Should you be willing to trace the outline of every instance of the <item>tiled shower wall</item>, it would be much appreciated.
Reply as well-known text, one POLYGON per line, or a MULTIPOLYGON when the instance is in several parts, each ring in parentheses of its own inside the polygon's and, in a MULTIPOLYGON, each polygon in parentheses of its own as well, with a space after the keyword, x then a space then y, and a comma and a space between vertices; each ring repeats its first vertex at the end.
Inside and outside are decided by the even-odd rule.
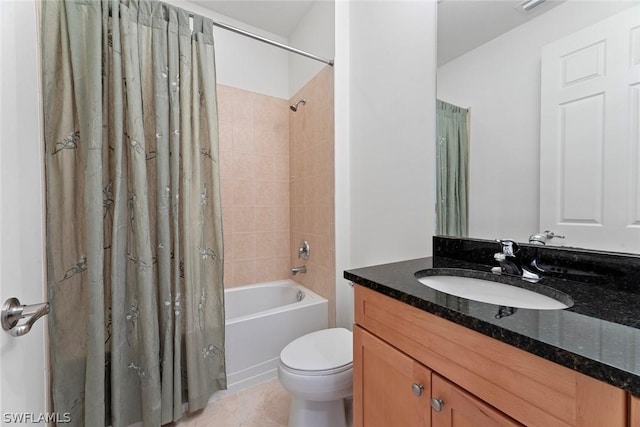
POLYGON ((327 66, 311 80, 289 101, 218 84, 218 99, 220 134, 220 151, 225 260, 225 288, 280 279, 291 278, 290 267, 307 265, 307 273, 294 276, 295 280, 329 300, 329 324, 335 326, 334 170, 333 70, 327 66), (297 258, 297 249, 301 240, 309 241, 312 256, 306 262, 297 258), (288 105, 302 98, 306 98, 306 105, 300 104, 297 112, 291 112, 288 105))
POLYGON ((289 180, 289 101, 223 85, 217 85, 220 134, 220 165, 225 262, 224 285, 230 287, 281 279, 290 278, 290 213, 289 180))
POLYGON ((329 300, 329 326, 335 326, 335 245, 334 188, 334 126, 333 69, 327 66, 299 91, 291 100, 291 104, 302 98, 306 98, 306 105, 300 104, 297 112, 289 112, 291 192, 291 265, 299 266, 306 263, 308 273, 295 276, 295 280, 329 300), (297 249, 302 240, 307 240, 310 245, 311 256, 306 262, 297 258, 297 249))

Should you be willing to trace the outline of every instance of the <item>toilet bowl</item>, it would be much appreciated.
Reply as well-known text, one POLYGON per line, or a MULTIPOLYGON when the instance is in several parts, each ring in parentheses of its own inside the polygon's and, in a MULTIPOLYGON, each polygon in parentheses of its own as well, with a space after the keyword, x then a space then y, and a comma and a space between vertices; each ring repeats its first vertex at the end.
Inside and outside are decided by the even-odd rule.
POLYGON ((334 328, 314 332, 295 339, 281 351, 278 377, 283 387, 290 392, 292 396, 289 417, 289 427, 347 427, 344 399, 352 396, 353 378, 352 332, 343 328, 334 328))

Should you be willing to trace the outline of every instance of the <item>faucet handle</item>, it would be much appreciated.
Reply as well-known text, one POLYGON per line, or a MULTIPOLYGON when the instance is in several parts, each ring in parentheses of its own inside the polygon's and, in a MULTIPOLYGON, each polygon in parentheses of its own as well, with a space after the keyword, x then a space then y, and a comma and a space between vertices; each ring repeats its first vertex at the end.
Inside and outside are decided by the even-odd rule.
POLYGON ((298 249, 298 257, 299 259, 308 260, 310 256, 310 248, 309 244, 307 240, 302 240, 298 249))
POLYGON ((545 230, 544 233, 544 235, 548 238, 546 239, 551 239, 556 238, 563 239, 566 237, 563 235, 558 235, 554 233, 555 232, 549 230, 545 230))
POLYGON ((510 239, 496 239, 497 242, 501 244, 502 249, 502 253, 506 256, 514 257, 517 252, 518 252, 519 248, 517 244, 514 240, 510 239))
POLYGON ((506 260, 506 255, 502 252, 498 252, 494 254, 494 259, 499 262, 502 262, 506 260))

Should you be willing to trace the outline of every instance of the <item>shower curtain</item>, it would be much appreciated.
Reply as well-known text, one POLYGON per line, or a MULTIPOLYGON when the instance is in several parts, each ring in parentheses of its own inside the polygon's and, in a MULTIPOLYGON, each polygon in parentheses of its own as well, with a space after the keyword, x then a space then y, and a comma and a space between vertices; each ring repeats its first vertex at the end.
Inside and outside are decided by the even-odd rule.
POLYGON ((157 426, 181 418, 185 401, 190 412, 204 407, 214 391, 226 388, 224 352, 223 259, 218 150, 218 131, 212 22, 161 2, 142 0, 71 0, 42 2, 42 51, 45 143, 48 293, 51 304, 49 323, 53 411, 70 415, 73 426, 124 426, 142 420, 145 426, 157 426))
POLYGON ((468 233, 468 161, 469 149, 468 126, 468 110, 437 99, 437 130, 436 153, 437 186, 436 195, 436 213, 437 217, 436 234, 460 237, 466 237, 468 233))

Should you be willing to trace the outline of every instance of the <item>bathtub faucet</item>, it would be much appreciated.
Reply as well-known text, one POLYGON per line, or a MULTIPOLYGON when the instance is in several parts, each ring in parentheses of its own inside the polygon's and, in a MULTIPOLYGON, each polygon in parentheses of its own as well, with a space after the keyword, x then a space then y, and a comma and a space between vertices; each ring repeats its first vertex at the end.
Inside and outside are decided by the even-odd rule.
POLYGON ((306 273, 306 266, 301 266, 303 267, 295 267, 291 268, 291 272, 293 276, 294 276, 299 273, 306 273))

